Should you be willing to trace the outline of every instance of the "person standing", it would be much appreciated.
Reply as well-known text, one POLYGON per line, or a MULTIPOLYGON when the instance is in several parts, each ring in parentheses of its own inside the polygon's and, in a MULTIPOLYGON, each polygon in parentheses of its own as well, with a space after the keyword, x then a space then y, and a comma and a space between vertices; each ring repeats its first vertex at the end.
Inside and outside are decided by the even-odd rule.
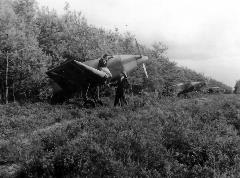
POLYGON ((127 74, 124 72, 123 71, 120 75, 120 76, 117 81, 117 85, 116 83, 117 86, 115 94, 115 98, 114 105, 115 106, 119 105, 122 106, 125 104, 127 105, 127 102, 125 96, 125 89, 129 87, 129 83, 127 79, 127 74))

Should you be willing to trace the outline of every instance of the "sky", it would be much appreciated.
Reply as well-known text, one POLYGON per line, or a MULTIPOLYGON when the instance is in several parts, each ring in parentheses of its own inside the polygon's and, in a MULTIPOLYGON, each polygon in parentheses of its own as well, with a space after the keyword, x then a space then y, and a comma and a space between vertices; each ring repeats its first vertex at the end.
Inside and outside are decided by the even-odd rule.
POLYGON ((179 66, 187 67, 205 75, 213 78, 233 87, 236 81, 240 79, 240 1, 236 0, 36 0, 40 6, 47 6, 51 9, 55 9, 58 14, 62 14, 66 2, 68 2, 71 10, 79 11, 85 16, 89 24, 112 30, 118 28, 121 33, 130 32, 135 35, 140 43, 149 46, 156 42, 162 42, 168 46, 167 55, 171 61, 177 62, 179 66))

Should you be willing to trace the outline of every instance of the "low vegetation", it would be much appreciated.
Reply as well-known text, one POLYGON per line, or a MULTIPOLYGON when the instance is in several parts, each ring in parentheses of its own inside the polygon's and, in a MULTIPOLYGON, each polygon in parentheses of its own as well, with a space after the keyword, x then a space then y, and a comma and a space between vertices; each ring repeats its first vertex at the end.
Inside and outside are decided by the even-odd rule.
MULTIPOLYGON (((140 97, 129 96, 129 106, 123 108, 108 106, 92 109, 77 108, 74 104, 52 106, 45 103, 25 104, 21 106, 17 103, 0 106, 1 115, 0 120, 0 164, 5 165, 18 167, 14 173, 15 176, 30 177, 220 177, 238 177, 240 173, 239 162, 240 132, 240 97, 236 95, 213 95, 209 97, 201 96, 189 99, 166 98, 158 99, 153 95, 140 97)), ((9 174, 6 168, 0 175, 9 174)))
POLYGON ((219 86, 231 93, 231 88, 213 79, 208 78, 191 70, 178 67, 165 56, 167 47, 159 41, 149 48, 140 44, 143 54, 148 56, 150 60, 146 65, 149 73, 149 79, 143 78, 141 68, 128 77, 131 83, 143 85, 147 88, 143 96, 129 96, 129 105, 121 108, 112 106, 113 98, 104 98, 107 105, 93 109, 87 109, 71 104, 51 106, 45 102, 49 97, 48 79, 45 72, 65 60, 70 58, 82 61, 99 57, 104 53, 117 54, 138 54, 133 34, 120 34, 118 30, 110 31, 89 25, 85 17, 80 13, 70 11, 67 3, 64 14, 60 16, 46 8, 40 9, 35 0, 1 0, 0 5, 0 102, 9 104, 0 105, 0 177, 122 177, 240 177, 240 136, 240 97, 236 95, 206 95, 198 94, 189 99, 181 98, 171 98, 172 87, 179 82, 194 81, 208 81, 209 86, 219 86), (150 92, 157 91, 158 97, 150 92))

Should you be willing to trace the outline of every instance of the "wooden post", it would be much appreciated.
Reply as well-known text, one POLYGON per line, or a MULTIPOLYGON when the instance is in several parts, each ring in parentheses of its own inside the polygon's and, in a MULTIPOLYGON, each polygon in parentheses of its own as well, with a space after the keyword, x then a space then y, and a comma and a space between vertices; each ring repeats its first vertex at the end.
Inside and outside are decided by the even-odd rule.
POLYGON ((6 87, 5 94, 6 100, 6 104, 8 104, 8 64, 9 66, 8 62, 9 64, 8 57, 8 52, 5 54, 7 54, 6 61, 6 70, 5 83, 6 87))

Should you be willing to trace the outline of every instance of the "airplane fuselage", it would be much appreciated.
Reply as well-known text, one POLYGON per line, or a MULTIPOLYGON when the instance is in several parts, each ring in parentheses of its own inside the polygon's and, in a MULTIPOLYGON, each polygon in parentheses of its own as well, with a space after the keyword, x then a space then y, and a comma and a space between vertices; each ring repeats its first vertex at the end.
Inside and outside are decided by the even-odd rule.
MULTIPOLYGON (((59 66, 55 68, 48 71, 47 74, 52 80, 51 85, 53 89, 53 96, 51 100, 52 103, 57 103, 62 102, 67 99, 71 97, 73 93, 81 91, 84 93, 83 96, 87 101, 87 95, 89 88, 89 86, 94 88, 97 86, 103 85, 107 79, 105 78, 106 74, 102 71, 98 70, 99 58, 98 59, 90 60, 84 62, 80 62, 75 60, 70 60, 66 61, 59 66)), ((148 56, 134 55, 115 55, 108 61, 107 66, 110 71, 112 75, 111 82, 113 82, 118 79, 122 72, 126 72, 128 75, 141 64, 148 60, 148 56)))
MULTIPOLYGON (((116 80, 120 75, 122 72, 126 72, 128 75, 141 64, 148 60, 148 58, 147 56, 133 55, 114 55, 108 62, 107 68, 108 67, 112 75, 112 81, 116 80)), ((99 59, 93 59, 95 60, 90 60, 83 63, 85 64, 96 69, 98 69, 98 65, 99 59)))
MULTIPOLYGON (((53 89, 54 96, 54 100, 59 97, 63 100, 71 96, 71 94, 80 90, 86 90, 87 93, 89 85, 90 87, 98 86, 104 84, 106 80, 105 76, 106 74, 102 71, 98 70, 99 59, 93 59, 95 60, 90 60, 82 63, 75 60, 73 61, 66 61, 56 68, 52 69, 47 72, 48 76, 52 79, 51 85, 53 89)), ((148 60, 148 56, 132 55, 115 55, 108 61, 107 66, 110 71, 112 75, 111 82, 113 82, 118 79, 122 72, 126 72, 128 75, 141 64, 148 60)))

